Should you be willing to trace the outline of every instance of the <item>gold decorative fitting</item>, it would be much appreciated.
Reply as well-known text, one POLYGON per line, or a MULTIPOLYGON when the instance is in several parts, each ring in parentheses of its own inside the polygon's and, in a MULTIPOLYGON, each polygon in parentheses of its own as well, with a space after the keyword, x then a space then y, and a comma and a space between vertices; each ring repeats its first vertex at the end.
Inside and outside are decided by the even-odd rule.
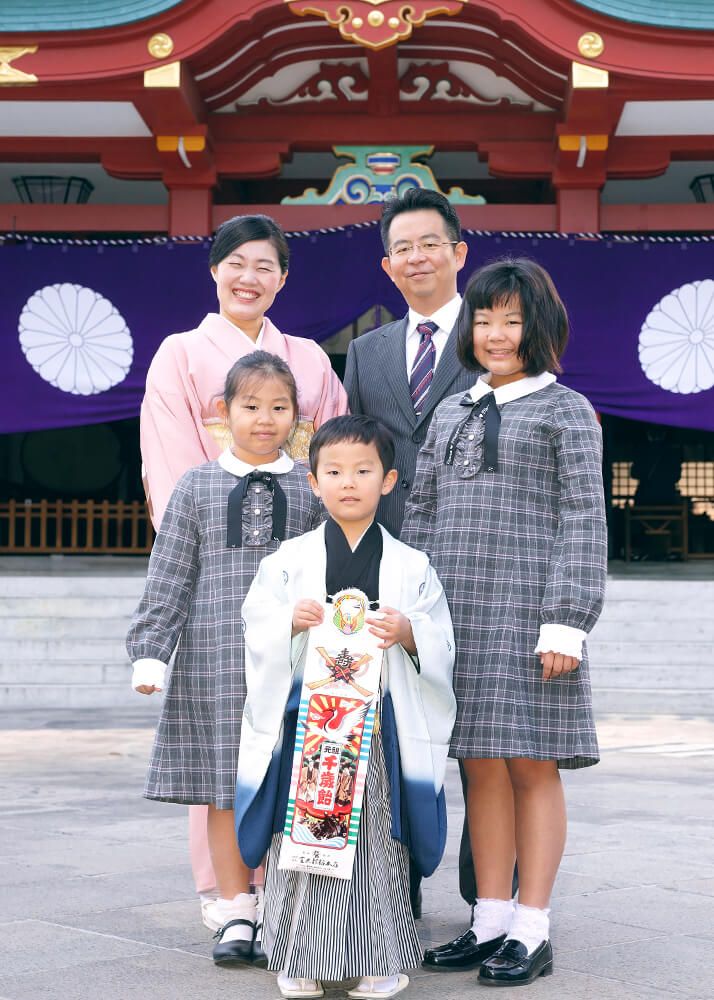
POLYGON ((185 152, 202 152, 206 147, 206 139, 203 135, 183 136, 184 137, 174 136, 158 135, 156 138, 156 147, 159 152, 177 152, 181 141, 185 152))
POLYGON ((148 89, 178 89, 181 84, 181 65, 180 61, 175 61, 157 67, 144 72, 144 87, 148 89))
POLYGON ((573 61, 571 65, 571 76, 573 89, 606 89, 609 85, 609 75, 608 71, 594 66, 573 61))
POLYGON ((604 50, 604 41, 601 35, 596 32, 586 32, 578 39, 578 50, 581 55, 586 58, 593 59, 598 58, 604 50))
POLYGON ((0 47, 0 86, 34 83, 39 81, 35 74, 23 72, 10 64, 25 55, 36 53, 39 48, 34 46, 0 47))
POLYGON ((148 41, 147 46, 149 52, 155 59, 164 59, 171 55, 174 49, 174 42, 169 34, 161 32, 153 35, 148 41))
POLYGON ((455 15, 462 10, 465 0, 409 0, 408 4, 402 0, 285 0, 293 13, 300 16, 311 15, 324 18, 330 25, 338 30, 344 39, 376 51, 410 38, 414 29, 420 26, 429 18, 440 14, 455 15))

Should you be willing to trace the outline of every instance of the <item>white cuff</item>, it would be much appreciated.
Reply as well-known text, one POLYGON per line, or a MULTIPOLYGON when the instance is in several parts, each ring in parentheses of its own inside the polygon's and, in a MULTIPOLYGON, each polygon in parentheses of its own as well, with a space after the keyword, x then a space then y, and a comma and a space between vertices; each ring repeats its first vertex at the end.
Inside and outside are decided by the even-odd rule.
POLYGON ((132 686, 134 690, 141 686, 154 686, 158 691, 164 688, 166 665, 160 660, 149 658, 143 658, 135 661, 133 665, 132 686))
POLYGON ((586 631, 569 626, 551 623, 541 625, 538 643, 534 651, 536 654, 552 652, 582 660, 582 646, 587 635, 586 631))

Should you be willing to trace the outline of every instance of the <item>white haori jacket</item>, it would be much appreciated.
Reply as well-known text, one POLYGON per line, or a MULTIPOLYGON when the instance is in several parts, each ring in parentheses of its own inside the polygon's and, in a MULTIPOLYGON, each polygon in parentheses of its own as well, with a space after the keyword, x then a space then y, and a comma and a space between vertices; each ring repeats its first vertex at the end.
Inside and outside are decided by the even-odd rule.
MULTIPOLYGON (((383 550, 379 576, 380 605, 396 608, 410 619, 417 649, 416 663, 400 645, 385 651, 382 675, 382 699, 380 707, 385 760, 391 788, 392 836, 406 845, 418 868, 427 876, 436 869, 443 853, 446 835, 446 816, 443 786, 448 747, 457 709, 452 686, 454 647, 452 624, 443 588, 426 555, 398 541, 382 528, 383 550)), ((295 724, 308 638, 306 631, 291 639, 293 607, 298 600, 308 598, 325 602, 326 549, 324 524, 305 535, 287 541, 263 560, 243 606, 247 695, 242 723, 235 807, 236 830, 242 855, 247 864, 257 865, 267 851, 272 833, 283 829, 294 743, 295 724)))

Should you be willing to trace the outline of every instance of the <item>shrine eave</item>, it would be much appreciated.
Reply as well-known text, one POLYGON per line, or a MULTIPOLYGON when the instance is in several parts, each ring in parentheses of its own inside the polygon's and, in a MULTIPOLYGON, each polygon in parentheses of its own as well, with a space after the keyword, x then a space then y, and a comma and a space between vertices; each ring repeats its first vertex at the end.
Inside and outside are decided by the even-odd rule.
MULTIPOLYGON (((231 59, 251 39, 257 39, 250 23, 262 26, 297 25, 323 27, 327 37, 340 41, 338 32, 317 16, 296 17, 284 0, 237 0, 229 5, 223 0, 183 0, 138 21, 88 30, 1 30, 9 22, 0 20, 0 46, 38 46, 36 51, 23 56, 21 69, 48 83, 119 79, 151 69, 166 61, 151 56, 146 45, 155 33, 169 33, 172 43, 171 60, 217 64, 220 60, 231 59)), ((481 26, 483 31, 497 32, 510 45, 535 54, 547 64, 561 68, 582 57, 578 43, 584 34, 597 31, 604 41, 604 49, 597 59, 598 67, 631 79, 687 80, 696 81, 714 80, 711 52, 714 45, 714 30, 687 30, 675 24, 653 26, 620 19, 571 0, 467 0, 458 17, 441 20, 481 26)), ((356 57, 366 50, 357 44, 342 42, 356 57)), ((429 27, 430 22, 415 30, 410 42, 415 43, 429 27)))
POLYGON ((128 24, 147 19, 178 6, 183 0, 80 0, 45 0, 40 4, 28 4, 26 0, 3 0, 0 10, 0 32, 69 32, 102 29, 128 24))
POLYGON ((577 4, 591 11, 617 19, 643 25, 675 29, 714 30, 714 6, 710 0, 576 0, 577 4))

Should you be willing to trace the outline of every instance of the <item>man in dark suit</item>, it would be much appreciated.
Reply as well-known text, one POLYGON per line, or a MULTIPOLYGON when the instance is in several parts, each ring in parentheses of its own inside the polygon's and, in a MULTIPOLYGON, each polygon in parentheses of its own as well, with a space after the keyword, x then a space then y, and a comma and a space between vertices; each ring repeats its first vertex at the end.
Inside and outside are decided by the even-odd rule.
MULTIPOLYGON (((352 341, 348 350, 344 382, 352 413, 373 416, 387 427, 394 437, 396 449, 395 463, 400 475, 396 488, 382 499, 376 516, 395 537, 399 535, 415 471, 418 452, 424 442, 434 409, 444 397, 469 390, 475 381, 474 374, 461 367, 456 352, 457 319, 462 299, 457 291, 457 275, 466 262, 467 246, 461 239, 460 222, 451 204, 438 192, 415 188, 386 203, 381 222, 381 234, 385 252, 381 265, 402 294, 409 309, 406 317, 382 326, 352 341)), ((475 900, 470 850, 467 837, 463 854, 466 865, 459 868, 463 895, 472 904, 475 900)), ((416 917, 421 915, 420 880, 411 873, 412 905, 416 917)))
POLYGON ((398 538, 406 503, 413 481, 418 451, 424 442, 434 409, 444 397, 471 389, 475 376, 461 367, 456 354, 456 322, 462 300, 457 291, 457 275, 466 262, 467 246, 461 239, 460 221, 449 201, 436 191, 414 188, 386 203, 380 226, 385 253, 381 266, 403 295, 409 310, 405 317, 371 331, 349 344, 344 381, 352 413, 370 415, 386 425, 394 437, 399 481, 392 493, 382 499, 377 515, 381 523, 398 538))

